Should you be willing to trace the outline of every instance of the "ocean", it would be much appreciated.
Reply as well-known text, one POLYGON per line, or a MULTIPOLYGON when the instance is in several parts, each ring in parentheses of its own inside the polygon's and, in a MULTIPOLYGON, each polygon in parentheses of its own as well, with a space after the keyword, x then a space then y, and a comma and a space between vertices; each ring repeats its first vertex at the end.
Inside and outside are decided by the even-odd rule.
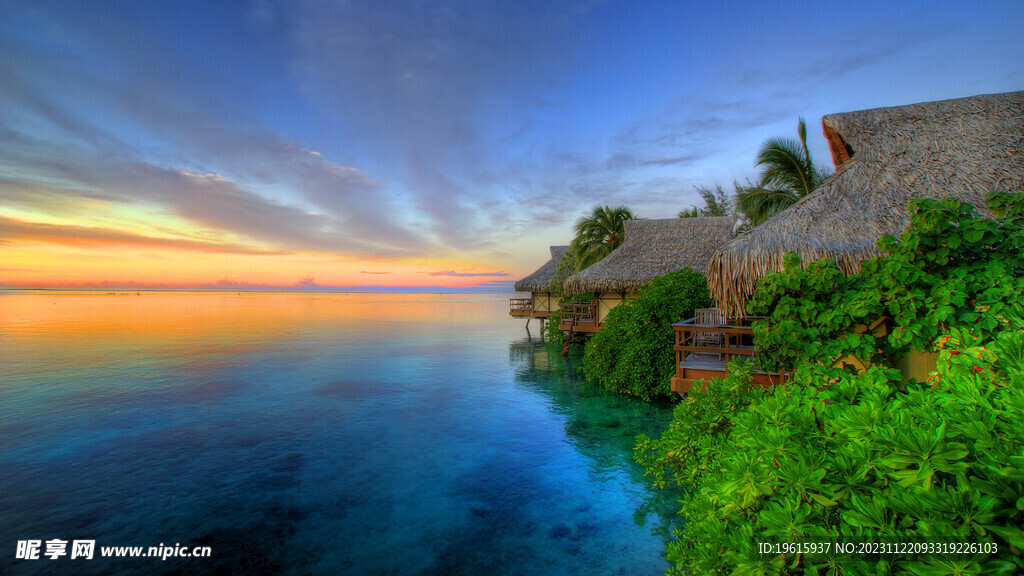
POLYGON ((563 360, 561 346, 542 342, 538 323, 509 318, 506 295, 124 292, 13 292, 0 293, 0 573, 14 575, 58 574, 531 575, 662 575, 662 537, 674 527, 674 498, 648 486, 632 455, 635 434, 660 435, 671 419, 671 406, 647 404, 606 392, 582 380, 578 355, 563 360))

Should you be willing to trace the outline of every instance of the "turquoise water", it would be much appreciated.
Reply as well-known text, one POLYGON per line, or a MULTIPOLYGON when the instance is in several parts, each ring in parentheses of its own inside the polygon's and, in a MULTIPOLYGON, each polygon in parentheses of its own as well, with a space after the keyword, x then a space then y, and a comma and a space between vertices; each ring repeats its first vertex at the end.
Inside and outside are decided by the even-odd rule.
POLYGON ((495 296, 333 294, 41 293, 0 293, 0 551, 0 574, 25 574, 662 574, 666 566, 659 553, 673 504, 647 486, 630 456, 635 433, 659 434, 668 424, 671 410, 604 393, 580 380, 577 358, 562 360, 559 346, 546 345, 507 314, 507 298, 495 296), (18 540, 96 540, 96 558, 15 559, 18 540), (98 558, 102 546, 173 546, 209 546, 210 558, 98 558))

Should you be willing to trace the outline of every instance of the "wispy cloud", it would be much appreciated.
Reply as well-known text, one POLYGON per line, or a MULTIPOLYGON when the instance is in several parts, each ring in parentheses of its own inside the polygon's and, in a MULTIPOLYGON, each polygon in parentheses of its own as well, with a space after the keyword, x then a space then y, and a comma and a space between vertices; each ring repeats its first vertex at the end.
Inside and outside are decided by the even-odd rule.
POLYGON ((0 160, 5 198, 42 205, 42 197, 31 198, 37 189, 59 190, 68 195, 103 194, 125 203, 152 202, 170 212, 214 228, 291 248, 322 250, 375 255, 422 253, 430 248, 432 242, 396 220, 397 211, 379 183, 364 171, 337 163, 284 137, 250 122, 209 95, 225 89, 222 81, 173 63, 177 55, 164 52, 159 46, 139 41, 130 49, 120 44, 123 35, 105 32, 101 26, 118 26, 118 22, 101 21, 98 29, 76 31, 96 54, 76 56, 106 58, 106 65, 133 71, 128 82, 113 81, 92 66, 67 59, 65 53, 52 51, 46 43, 3 44, 6 57, 0 70, 0 123, 6 136, 0 140, 0 160), (94 110, 118 111, 117 134, 94 110), (142 149, 125 139, 139 135, 148 145, 142 149), (266 191, 284 191, 291 203, 267 195, 266 191), (80 105, 83 96, 91 103, 91 110, 80 105), (196 92, 195 85, 207 86, 208 92, 196 92), (63 84, 55 87, 53 79, 61 77, 63 84), (179 74, 167 74, 169 66, 179 74))
POLYGON ((78 246, 96 246, 121 245, 192 250, 198 251, 239 254, 282 254, 280 250, 264 250, 250 246, 236 244, 177 238, 162 238, 131 233, 107 228, 72 225, 61 225, 26 221, 0 216, 0 245, 19 241, 42 242, 78 246))
POLYGON ((489 272, 477 273, 457 272, 453 270, 445 270, 443 271, 436 271, 427 273, 431 276, 471 277, 506 277, 511 275, 509 272, 489 272))
POLYGON ((291 38, 299 76, 306 89, 334 110, 360 110, 360 114, 341 117, 343 129, 380 154, 392 157, 407 189, 415 191, 410 206, 421 216, 425 231, 443 245, 465 249, 479 249, 495 232, 488 221, 508 208, 498 197, 484 195, 500 180, 508 177, 500 151, 527 135, 533 126, 528 116, 505 132, 491 125, 496 114, 528 113, 540 95, 536 87, 556 78, 558 66, 573 50, 561 31, 573 9, 546 4, 492 3, 464 1, 442 4, 388 0, 373 3, 329 3, 309 1, 289 2, 289 17, 279 22, 283 34, 291 38))
MULTIPOLYGON (((568 240, 571 222, 595 203, 627 204, 646 217, 668 216, 698 200, 691 187, 751 177, 757 147, 767 136, 790 133, 797 117, 871 106, 897 104, 943 90, 992 91, 1020 75, 1020 63, 1001 56, 1020 52, 1018 34, 967 35, 988 27, 1006 32, 1020 11, 1010 1, 990 10, 877 3, 853 14, 829 3, 783 9, 750 1, 738 19, 716 4, 454 0, 442 3, 413 1, 250 0, 222 5, 190 4, 187 18, 172 18, 156 3, 88 4, 40 0, 4 3, 0 29, 0 201, 4 214, 25 220, 7 225, 4 238, 152 247, 168 240, 185 250, 264 250, 367 259, 446 258, 486 271, 525 267, 525 251, 568 240), (971 55, 956 63, 946 41, 955 37, 971 55), (41 222, 74 222, 78 227, 33 226, 31 214, 41 222)), ((453 276, 485 273, 448 270, 453 276)))
POLYGON ((491 293, 510 292, 514 281, 494 281, 482 282, 466 286, 448 286, 430 285, 406 286, 320 285, 309 279, 301 280, 293 284, 266 284, 225 279, 214 282, 206 283, 151 283, 128 280, 124 281, 74 282, 40 284, 31 282, 20 282, 0 283, 0 289, 37 289, 44 288, 64 290, 100 291, 111 290, 131 290, 135 291, 148 290, 181 290, 247 292, 355 292, 380 293, 411 293, 420 292, 443 293, 491 293))
MULTIPOLYGON (((100 197, 111 203, 129 206, 147 203, 167 213, 212 229, 293 250, 308 250, 357 255, 402 255, 422 253, 430 244, 422 240, 417 246, 411 234, 393 231, 394 226, 355 210, 359 218, 346 215, 343 203, 330 212, 284 204, 257 193, 224 176, 214 173, 200 173, 151 163, 136 157, 110 158, 106 152, 41 141, 22 136, 16 145, 0 140, 0 165, 18 166, 0 180, 0 200, 25 207, 49 211, 56 198, 68 204, 67 211, 84 199, 100 197)), ((340 177, 358 178, 342 171, 340 177)))
POLYGON ((889 23, 879 25, 874 22, 870 25, 847 29, 842 32, 844 38, 857 38, 857 42, 827 42, 835 37, 836 30, 832 29, 817 33, 814 38, 803 43, 804 52, 795 53, 785 62, 762 62, 755 66, 744 67, 730 75, 729 81, 745 89, 763 91, 766 87, 773 91, 776 97, 803 98, 813 92, 812 87, 830 79, 882 64, 910 51, 921 45, 933 42, 948 34, 952 29, 948 22, 937 25, 933 22, 926 24, 924 18, 907 18, 899 27, 898 33, 889 23))

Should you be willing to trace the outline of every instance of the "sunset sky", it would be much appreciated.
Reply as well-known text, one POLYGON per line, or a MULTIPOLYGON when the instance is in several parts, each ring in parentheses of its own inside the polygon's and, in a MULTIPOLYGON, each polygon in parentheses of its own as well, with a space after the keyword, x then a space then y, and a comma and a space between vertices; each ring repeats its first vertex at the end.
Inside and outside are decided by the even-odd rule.
POLYGON ((218 282, 278 285, 483 287, 501 290, 548 259, 547 245, 568 243, 573 221, 597 204, 626 204, 642 217, 664 218, 700 201, 693 187, 755 178, 754 155, 765 137, 794 136, 798 116, 806 117, 817 162, 830 162, 819 124, 822 114, 1024 89, 1024 2, 850 2, 426 1, 55 2, 6 0, 0 8, 0 284, 13 287, 94 284, 199 286, 218 282))

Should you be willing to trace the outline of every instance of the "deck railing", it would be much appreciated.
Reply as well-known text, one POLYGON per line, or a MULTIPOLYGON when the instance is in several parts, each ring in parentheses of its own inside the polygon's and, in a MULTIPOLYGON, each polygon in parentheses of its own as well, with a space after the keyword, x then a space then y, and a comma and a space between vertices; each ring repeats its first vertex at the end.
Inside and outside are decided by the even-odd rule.
POLYGON ((592 324, 596 323, 596 304, 592 302, 588 303, 565 303, 561 304, 562 320, 563 324, 567 322, 573 325, 584 324, 592 324))
MULTIPOLYGON (((674 350, 675 356, 676 376, 673 380, 673 390, 680 392, 687 392, 695 381, 710 378, 724 377, 728 374, 727 365, 734 355, 752 359, 758 354, 753 341, 753 329, 749 322, 761 319, 749 317, 742 319, 726 319, 721 323, 699 323, 695 317, 673 325, 675 340, 674 350), (718 338, 707 338, 714 334, 718 338)), ((783 375, 754 370, 754 385, 765 386, 780 383, 787 378, 783 375)))
POLYGON ((758 318, 748 318, 741 320, 728 320, 723 324, 698 324, 695 317, 690 319, 674 324, 676 361, 677 365, 685 360, 687 354, 713 354, 722 356, 726 363, 735 355, 752 356, 756 354, 753 344, 753 333, 752 326, 744 323, 758 318), (711 345, 705 344, 709 339, 700 338, 706 334, 718 334, 722 336, 720 345, 711 345))
POLYGON ((510 298, 510 312, 531 312, 533 308, 533 302, 532 298, 510 298))

